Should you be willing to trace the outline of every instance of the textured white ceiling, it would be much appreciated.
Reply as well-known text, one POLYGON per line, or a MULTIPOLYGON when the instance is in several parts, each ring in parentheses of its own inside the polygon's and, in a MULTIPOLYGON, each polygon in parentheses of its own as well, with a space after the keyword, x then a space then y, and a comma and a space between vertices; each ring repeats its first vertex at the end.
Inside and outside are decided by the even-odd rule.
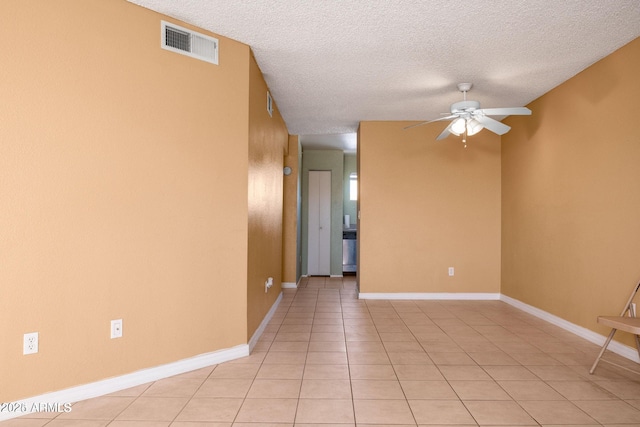
MULTIPOLYGON (((361 120, 427 120, 437 118, 463 96, 456 89, 457 82, 474 82, 469 98, 480 101, 483 107, 505 107, 525 105, 640 35, 640 0, 628 0, 359 0, 128 0, 134 3, 250 45, 290 133, 301 135, 354 133, 361 120)), ((220 51, 220 62, 224 62, 224 51, 220 51)))
POLYGON ((304 134, 300 135, 300 142, 305 150, 323 150, 330 149, 343 151, 346 153, 356 153, 357 149, 357 133, 343 133, 339 134, 304 134))

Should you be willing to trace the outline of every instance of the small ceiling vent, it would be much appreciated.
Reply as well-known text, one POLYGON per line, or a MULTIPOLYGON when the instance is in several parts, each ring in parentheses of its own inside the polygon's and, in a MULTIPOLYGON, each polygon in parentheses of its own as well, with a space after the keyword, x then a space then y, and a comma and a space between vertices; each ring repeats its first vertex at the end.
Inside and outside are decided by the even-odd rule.
POLYGON ((268 113, 270 116, 271 118, 273 115, 273 103, 271 95, 269 91, 267 91, 267 109, 268 113))
POLYGON ((218 39, 198 33, 165 21, 161 21, 161 47, 168 50, 202 60, 214 64, 218 65, 218 39))

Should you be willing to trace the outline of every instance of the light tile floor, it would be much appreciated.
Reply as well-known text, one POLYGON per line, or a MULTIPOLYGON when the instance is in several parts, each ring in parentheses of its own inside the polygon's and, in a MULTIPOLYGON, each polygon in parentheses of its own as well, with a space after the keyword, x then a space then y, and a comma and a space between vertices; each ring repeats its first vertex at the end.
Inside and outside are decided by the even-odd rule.
POLYGON ((599 349, 595 345, 499 301, 403 301, 357 300, 355 278, 315 278, 304 278, 298 290, 285 290, 281 304, 251 356, 75 404, 69 414, 36 414, 0 423, 0 427, 50 426, 172 427, 225 426, 237 427, 334 425, 345 426, 387 425, 426 426, 565 426, 640 426, 640 377, 603 363, 593 376, 587 372, 599 349))

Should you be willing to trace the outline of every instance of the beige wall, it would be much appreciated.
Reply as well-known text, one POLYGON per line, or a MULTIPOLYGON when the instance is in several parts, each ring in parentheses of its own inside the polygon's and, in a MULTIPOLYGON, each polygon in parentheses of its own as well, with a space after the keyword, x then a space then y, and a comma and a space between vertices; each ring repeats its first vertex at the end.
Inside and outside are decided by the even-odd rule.
POLYGON ((298 159, 299 157, 298 138, 297 134, 289 136, 287 152, 284 159, 284 166, 289 166, 292 170, 290 175, 284 177, 283 222, 283 267, 282 265, 283 282, 293 283, 297 283, 297 265, 298 217, 297 213, 299 202, 299 168, 298 159))
POLYGON ((460 138, 450 137, 444 141, 435 141, 445 124, 426 125, 409 130, 401 130, 410 123, 398 122, 361 122, 359 131, 358 164, 360 221, 359 226, 359 277, 360 291, 365 293, 432 292, 469 292, 498 293, 500 289, 500 138, 487 130, 469 139, 468 148, 463 148, 460 138), (448 277, 448 267, 455 267, 455 276, 448 277))
MULTIPOLYGON (((159 49, 160 15, 122 1, 60 0, 56 2, 9 2, 2 7, 6 19, 0 27, 0 51, 6 59, 0 68, 0 201, 0 361, 0 401, 9 401, 114 376, 247 342, 277 297, 281 280, 291 281, 282 254, 284 201, 282 169, 287 140, 286 129, 277 110, 272 119, 265 114, 266 86, 248 46, 220 37, 220 65, 216 66, 159 49), (22 356, 22 334, 40 332, 40 353, 22 356), (124 318, 124 338, 109 340, 109 320, 124 318), (277 284, 265 295, 263 282, 271 275, 277 284)), ((466 150, 453 137, 443 142, 432 141, 443 126, 434 124, 402 132, 405 123, 362 122, 359 138, 360 231, 360 286, 362 292, 500 292, 602 333, 593 320, 598 313, 616 313, 637 277, 640 246, 639 140, 633 127, 639 82, 634 73, 640 65, 640 42, 636 40, 531 104, 533 117, 507 119, 514 129, 502 138, 502 212, 500 138, 486 131, 474 137, 466 150), (446 275, 450 265, 457 269, 454 278, 446 275)))
POLYGON ((251 55, 250 70, 249 126, 248 215, 249 233, 248 237, 247 284, 247 339, 250 339, 275 301, 281 290, 282 273, 283 160, 288 141, 287 129, 274 102, 273 117, 269 116, 266 107, 268 89, 255 59, 251 55), (269 276, 274 278, 274 286, 265 293, 265 282, 269 276))
POLYGON ((4 55, 0 72, 0 118, 0 266, 0 401, 9 401, 110 377, 247 342, 247 315, 248 187, 249 47, 220 36, 220 63, 219 67, 160 49, 160 15, 122 1, 61 0, 53 2, 5 2, 1 11, 6 18, 0 28, 0 51, 4 55), (36 331, 40 332, 40 353, 22 356, 22 334, 36 331), (124 319, 124 337, 114 340, 109 339, 110 319, 124 319))
POLYGON ((640 95, 640 82, 637 71, 640 67, 640 39, 636 39, 530 104, 533 116, 508 118, 506 122, 514 126, 512 131, 503 137, 502 148, 502 293, 590 329, 605 334, 607 330, 596 325, 596 316, 600 314, 618 314, 634 284, 640 279, 640 167, 640 141, 637 130, 637 100, 640 95))

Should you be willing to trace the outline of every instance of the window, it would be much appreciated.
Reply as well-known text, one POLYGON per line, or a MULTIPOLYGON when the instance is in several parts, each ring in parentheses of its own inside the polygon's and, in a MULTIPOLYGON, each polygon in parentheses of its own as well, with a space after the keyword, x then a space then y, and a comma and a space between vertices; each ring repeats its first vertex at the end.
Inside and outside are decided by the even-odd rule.
POLYGON ((351 173, 349 177, 350 189, 350 200, 354 201, 357 200, 358 194, 357 177, 357 173, 351 173))

